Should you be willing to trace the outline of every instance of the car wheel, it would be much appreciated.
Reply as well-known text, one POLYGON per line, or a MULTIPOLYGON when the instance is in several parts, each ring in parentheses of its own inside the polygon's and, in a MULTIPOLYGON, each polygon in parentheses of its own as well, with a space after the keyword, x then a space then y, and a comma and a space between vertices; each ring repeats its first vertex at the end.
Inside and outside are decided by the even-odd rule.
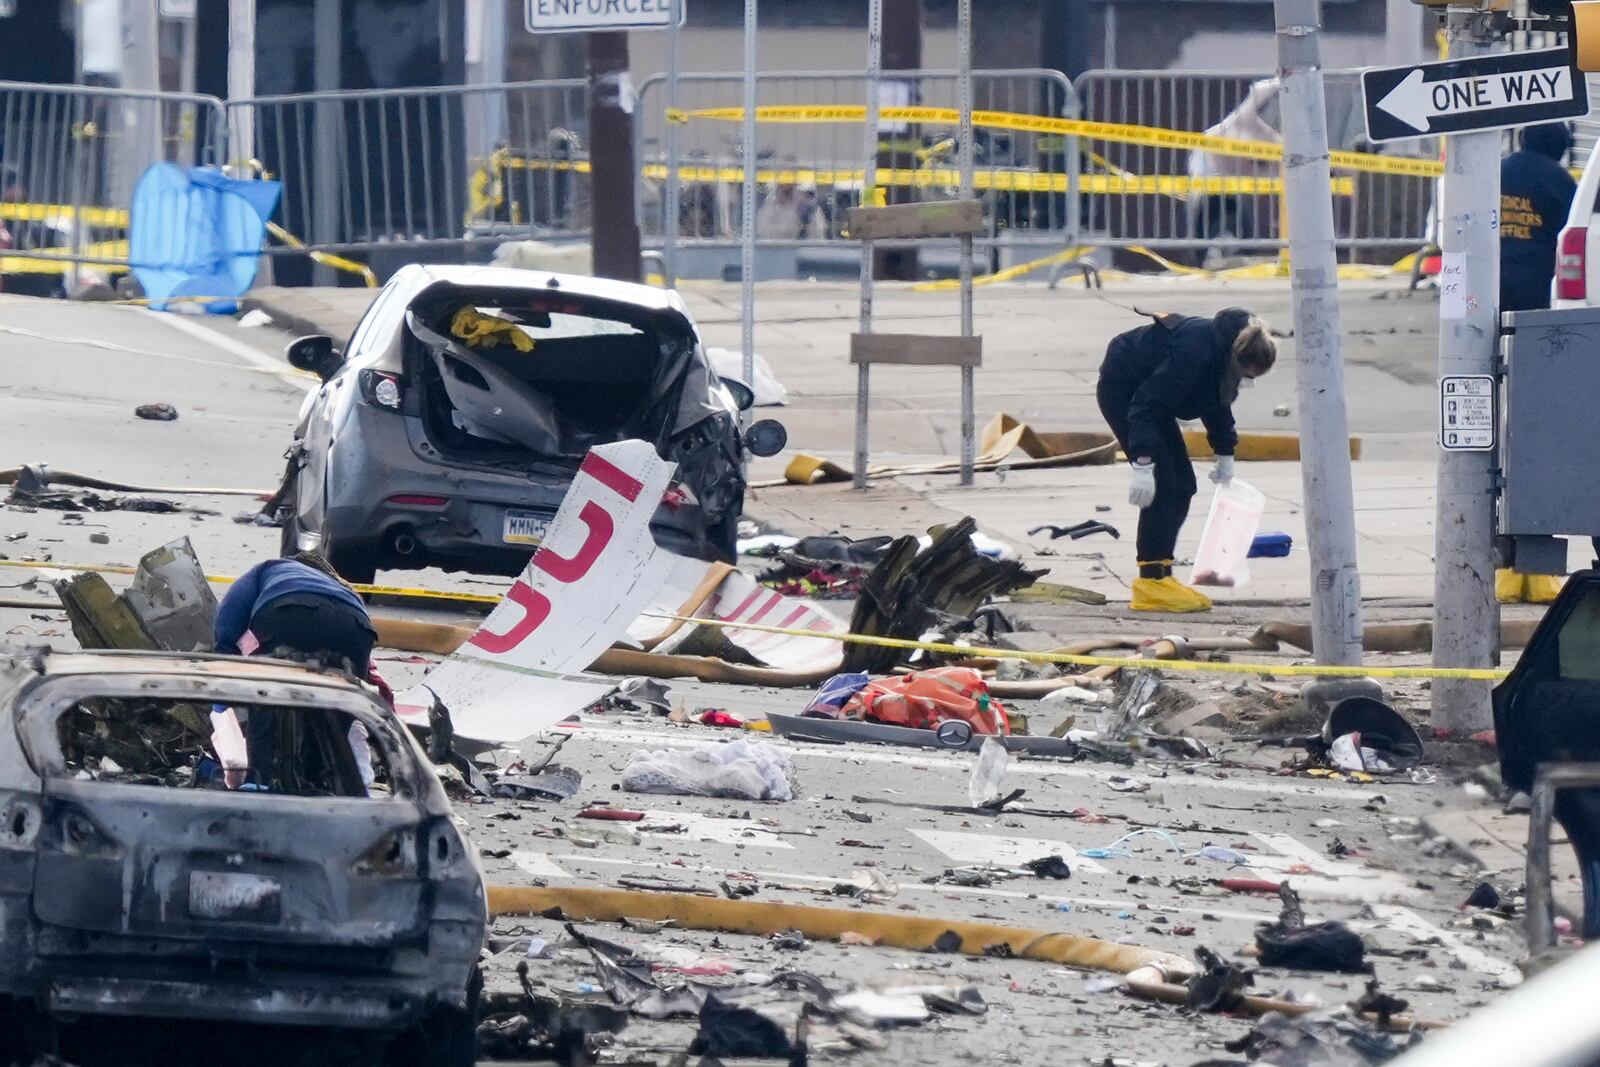
POLYGON ((475 969, 469 984, 466 1007, 459 1009, 436 1009, 428 1018, 390 1043, 384 1067, 472 1067, 477 1061, 477 1026, 483 978, 480 970, 475 969))
POLYGON ((375 559, 367 552, 357 549, 345 549, 334 543, 330 543, 325 533, 324 548, 324 556, 337 572, 347 581, 353 584, 374 584, 377 568, 375 559))

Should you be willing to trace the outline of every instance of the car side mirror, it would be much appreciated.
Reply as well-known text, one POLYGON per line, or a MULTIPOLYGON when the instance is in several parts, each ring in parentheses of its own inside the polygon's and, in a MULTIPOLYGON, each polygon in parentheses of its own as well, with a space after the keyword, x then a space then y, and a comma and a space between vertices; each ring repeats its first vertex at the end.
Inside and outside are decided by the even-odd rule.
POLYGON ((737 410, 741 412, 748 411, 754 406, 755 396, 750 386, 737 379, 729 377, 721 377, 721 383, 733 397, 737 410))
POLYGON ((331 338, 325 335, 308 335, 297 338, 289 343, 284 352, 290 365, 297 369, 315 374, 324 381, 330 379, 343 364, 343 356, 335 349, 331 338))
POLYGON ((755 422, 745 431, 745 447, 751 454, 761 457, 772 457, 787 447, 788 440, 786 428, 774 419, 763 419, 755 422))

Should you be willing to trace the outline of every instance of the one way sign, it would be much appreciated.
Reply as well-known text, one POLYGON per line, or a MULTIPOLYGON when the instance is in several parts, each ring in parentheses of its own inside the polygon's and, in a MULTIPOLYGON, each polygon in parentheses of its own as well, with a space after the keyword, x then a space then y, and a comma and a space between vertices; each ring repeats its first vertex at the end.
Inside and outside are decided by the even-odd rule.
POLYGON ((1589 109, 1587 87, 1566 48, 1537 51, 1495 54, 1407 67, 1365 70, 1361 76, 1369 140, 1378 142, 1542 123, 1583 116, 1589 109))

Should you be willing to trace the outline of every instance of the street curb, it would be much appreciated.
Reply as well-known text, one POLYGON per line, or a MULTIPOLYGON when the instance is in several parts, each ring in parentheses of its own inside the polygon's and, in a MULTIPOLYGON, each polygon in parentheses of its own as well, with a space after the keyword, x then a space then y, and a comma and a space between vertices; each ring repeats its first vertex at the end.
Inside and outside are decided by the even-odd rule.
POLYGON ((298 335, 315 334, 329 334, 329 328, 299 313, 287 309, 271 300, 248 295, 241 299, 241 308, 245 311, 258 310, 271 317, 273 324, 298 335))

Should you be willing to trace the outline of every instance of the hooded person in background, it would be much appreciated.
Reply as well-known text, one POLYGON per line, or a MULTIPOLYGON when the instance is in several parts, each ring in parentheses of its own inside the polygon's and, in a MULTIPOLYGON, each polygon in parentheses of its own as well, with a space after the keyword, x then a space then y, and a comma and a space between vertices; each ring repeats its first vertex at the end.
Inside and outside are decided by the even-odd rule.
MULTIPOLYGON (((1552 123, 1523 129, 1520 150, 1505 156, 1501 163, 1500 254, 1500 312, 1549 308, 1559 234, 1566 223, 1577 185, 1563 163, 1573 141, 1565 123, 1552 123)), ((1526 575, 1507 567, 1496 571, 1496 597, 1502 603, 1553 601, 1561 589, 1562 578, 1550 575, 1526 575)), ((1600 556, 1600 539, 1596 540, 1596 553, 1600 556)))
POLYGON ((1558 236, 1566 222, 1577 184, 1562 163, 1573 142, 1565 124, 1553 123, 1523 129, 1520 149, 1501 160, 1500 259, 1500 308, 1501 312, 1549 308, 1555 267, 1558 236))
POLYGON ((1178 420, 1201 419, 1216 460, 1210 478, 1219 485, 1232 480, 1237 433, 1231 408, 1243 381, 1264 375, 1275 363, 1276 347, 1261 321, 1242 308, 1226 308, 1210 318, 1167 314, 1151 316, 1153 323, 1113 337, 1100 371, 1097 393, 1099 408, 1131 465, 1129 501, 1141 509, 1137 533, 1138 575, 1132 586, 1131 608, 1144 611, 1185 612, 1209 610, 1210 598, 1172 577, 1176 543, 1198 485, 1178 420))

